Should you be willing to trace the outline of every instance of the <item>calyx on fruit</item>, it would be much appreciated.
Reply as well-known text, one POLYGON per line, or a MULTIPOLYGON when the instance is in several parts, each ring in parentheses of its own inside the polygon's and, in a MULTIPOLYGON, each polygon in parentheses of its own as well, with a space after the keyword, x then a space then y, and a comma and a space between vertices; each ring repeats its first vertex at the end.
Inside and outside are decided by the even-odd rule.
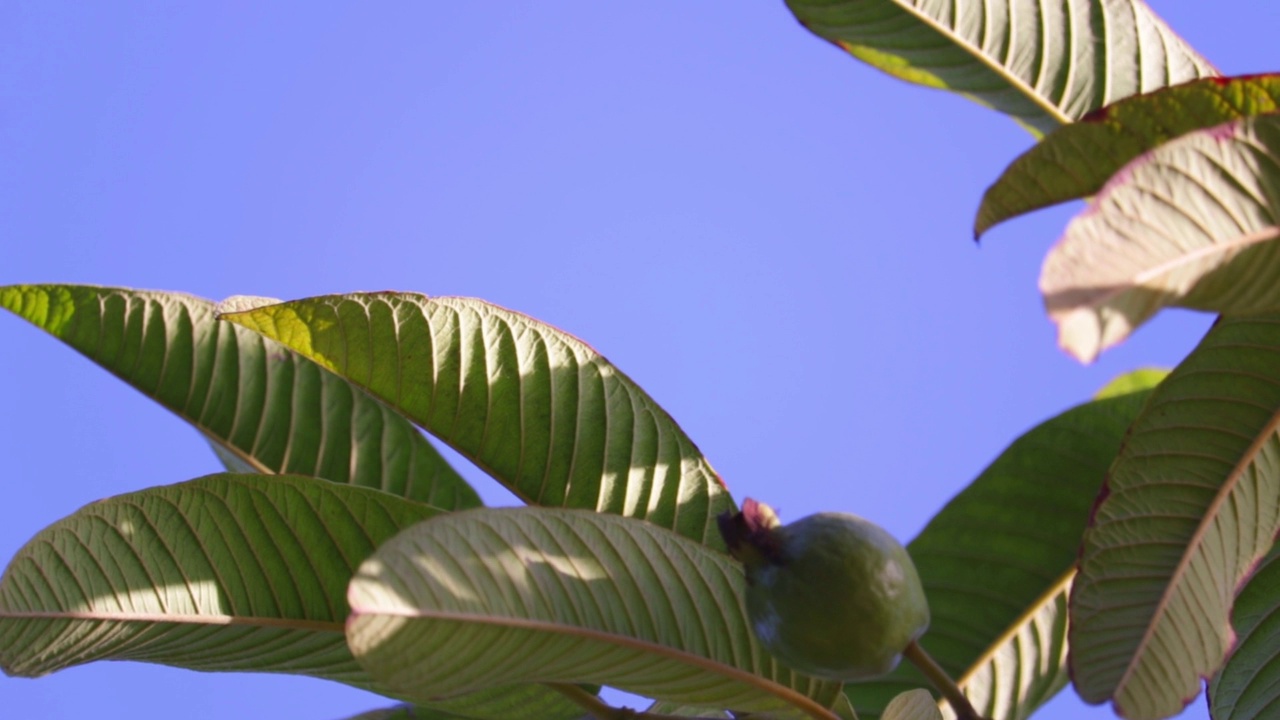
POLYGON ((844 682, 881 676, 896 668, 906 647, 924 633, 929 623, 929 610, 917 571, 905 548, 878 525, 857 516, 841 513, 816 513, 784 526, 770 506, 747 498, 738 514, 724 513, 718 517, 719 529, 733 557, 744 564, 747 584, 745 603, 754 634, 765 648, 785 664, 802 673, 844 682))

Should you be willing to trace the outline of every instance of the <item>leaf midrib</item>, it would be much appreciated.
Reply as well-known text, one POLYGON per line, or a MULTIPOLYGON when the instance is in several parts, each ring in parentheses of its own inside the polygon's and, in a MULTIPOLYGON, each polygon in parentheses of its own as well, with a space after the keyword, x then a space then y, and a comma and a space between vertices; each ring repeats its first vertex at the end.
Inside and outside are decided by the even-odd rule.
MULTIPOLYGON (((1234 250, 1246 249, 1250 246, 1280 237, 1280 226, 1271 226, 1254 232, 1239 236, 1235 239, 1219 243, 1215 243, 1175 258, 1133 275, 1128 285, 1118 284, 1116 288, 1096 295, 1090 302, 1091 306, 1105 305, 1116 298, 1137 289, 1151 289, 1143 283, 1159 278, 1195 261, 1218 254, 1224 254, 1234 250)), ((1065 309, 1071 312, 1080 310, 1079 306, 1065 309)), ((1061 289, 1048 291, 1061 293, 1061 289)))
MULTIPOLYGON (((1071 119, 1056 106, 1050 103, 1023 80, 1010 72, 987 53, 952 30, 920 12, 910 5, 897 0, 890 0, 898 7, 944 37, 949 39, 960 49, 1010 84, 1025 97, 1031 100, 1033 104, 1041 108, 1049 118, 1056 121, 1061 125, 1072 123, 1071 119)), ((1043 134, 1038 130, 1031 129, 1033 134, 1038 137, 1043 134)), ((971 94, 966 91, 961 91, 965 94, 971 94)))
POLYGON ((1206 536, 1220 515, 1222 507, 1228 500, 1254 460, 1280 427, 1280 408, 1273 414, 1227 477, 1213 501, 1206 509, 1199 525, 1187 544, 1187 548, 1171 576, 1167 588, 1153 612, 1152 619, 1135 649, 1125 671, 1117 682, 1114 696, 1120 695, 1145 658, 1158 627, 1162 626, 1170 603, 1188 575, 1191 562, 1200 555, 1199 550, 1204 543, 1206 536))
POLYGON ((342 622, 217 614, 128 613, 92 611, 10 611, 0 610, 0 620, 69 620, 119 622, 139 622, 146 623, 266 627, 343 634, 345 630, 342 622))
POLYGON ((723 676, 779 698, 795 706, 809 715, 820 720, 840 720, 833 712, 806 696, 790 688, 755 674, 715 660, 654 642, 593 629, 515 617, 432 611, 418 608, 393 608, 373 610, 362 610, 352 607, 351 623, 365 616, 406 618, 412 620, 438 620, 513 628, 577 637, 597 641, 668 658, 723 676))

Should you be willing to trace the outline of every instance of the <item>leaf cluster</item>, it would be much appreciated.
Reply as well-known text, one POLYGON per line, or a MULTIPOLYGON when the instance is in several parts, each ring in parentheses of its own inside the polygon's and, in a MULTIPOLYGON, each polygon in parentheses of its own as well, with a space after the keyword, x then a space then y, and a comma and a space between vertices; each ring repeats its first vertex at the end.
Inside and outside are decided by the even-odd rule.
MULTIPOLYGON (((0 304, 98 363, 197 429, 229 471, 102 500, 50 525, 17 553, 0 579, 0 668, 31 677, 96 660, 137 660, 190 668, 303 674, 374 690, 401 704, 361 716, 486 720, 693 717, 930 718, 955 714, 911 666, 871 682, 842 685, 794 673, 762 650, 741 607, 743 577, 716 532, 715 517, 736 507, 718 474, 678 424, 625 374, 579 339, 538 320, 478 300, 395 293, 333 295, 290 301, 237 297, 220 304, 180 294, 94 286, 28 285, 0 288, 0 304), (469 459, 528 506, 489 509, 421 431, 469 459), (608 706, 597 694, 605 684, 654 699, 642 712, 608 706)), ((1088 702, 1111 701, 1125 718, 1168 718, 1197 696, 1206 677, 1215 717, 1265 718, 1280 686, 1271 618, 1280 602, 1280 573, 1271 544, 1280 528, 1280 300, 1275 280, 1280 194, 1280 82, 1272 75, 1224 78, 1138 0, 987 1, 789 0, 790 10, 809 31, 897 78, 963 94, 1012 117, 1043 140, 1011 164, 983 198, 974 233, 1053 202, 1090 198, 1046 258, 1039 286, 1063 348, 1087 363, 1168 305, 1220 313, 1219 322, 1176 370, 1135 372, 1018 438, 908 545, 932 607, 933 625, 922 643, 985 717, 1025 718, 1070 682, 1088 702)))

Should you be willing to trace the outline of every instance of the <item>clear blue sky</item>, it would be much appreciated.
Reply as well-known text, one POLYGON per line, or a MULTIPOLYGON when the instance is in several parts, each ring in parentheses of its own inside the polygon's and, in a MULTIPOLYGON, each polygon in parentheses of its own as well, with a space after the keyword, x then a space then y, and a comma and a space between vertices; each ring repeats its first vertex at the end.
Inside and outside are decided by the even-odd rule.
MULTIPOLYGON (((481 297, 547 320, 589 341, 648 390, 699 444, 736 494, 768 500, 789 520, 820 509, 848 510, 875 519, 906 541, 1020 432, 1087 397, 1110 377, 1138 366, 1174 364, 1196 343, 1209 318, 1169 312, 1091 368, 1059 353, 1035 289, 1040 260, 1074 208, 1050 210, 996 229, 976 248, 969 231, 981 192, 1032 139, 1009 119, 960 98, 898 83, 803 32, 778 0, 766 2, 345 3, 74 3, 45 1, 0 3, 0 282, 75 282, 180 290, 212 298, 242 293, 290 298, 340 291, 394 289, 481 297)), ((0 456, 6 461, 6 502, 0 505, 0 560, 6 560, 39 529, 97 498, 214 472, 219 466, 193 430, 98 368, 11 315, 0 317, 0 456)), ((340 685, 298 678, 202 674, 134 663, 98 663, 34 681, 0 677, 0 715, 9 718, 329 720, 386 703, 340 685)), ((1280 4, 1161 2, 1155 8, 1227 74, 1273 70, 1280 4)), ((1085 709, 1067 692, 1037 718, 1104 718, 1108 708, 1085 709)), ((506 498, 468 467, 490 503, 506 498)), ((1207 718, 1199 701, 1184 717, 1207 718)))

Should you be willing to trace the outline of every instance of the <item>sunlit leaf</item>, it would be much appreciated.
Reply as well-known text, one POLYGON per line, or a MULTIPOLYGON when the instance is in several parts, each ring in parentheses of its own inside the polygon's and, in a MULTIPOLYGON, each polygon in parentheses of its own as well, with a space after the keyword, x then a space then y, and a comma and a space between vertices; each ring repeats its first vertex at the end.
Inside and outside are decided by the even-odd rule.
POLYGON ((233 470, 308 475, 382 490, 447 509, 477 506, 480 498, 411 424, 360 390, 283 347, 252 332, 215 319, 213 302, 183 294, 91 286, 34 285, 0 287, 0 305, 52 334, 196 427, 214 447, 224 465, 233 470))
MULTIPOLYGON (((176 485, 145 490, 90 504, 38 534, 18 553, 0 580, 0 668, 10 675, 35 676, 96 660, 138 660, 201 670, 280 672, 327 678, 386 694, 387 688, 372 681, 354 659, 345 641, 344 624, 348 616, 347 586, 357 567, 384 539, 441 511, 380 492, 305 477, 219 474, 176 485)), ((460 717, 499 720, 568 720, 582 716, 579 708, 546 687, 509 685, 442 702, 424 701, 438 709, 426 718, 460 717)))
MULTIPOLYGON (((991 720, 1022 720, 1066 685, 1066 598, 1079 543, 1092 504, 1127 429, 1162 373, 1142 371, 1113 381, 1109 395, 1059 414, 1016 439, 977 479, 943 508, 908 547, 920 574, 934 618, 921 643, 961 686, 976 708, 991 720), (1130 393, 1116 394, 1120 385, 1129 385, 1130 393)), ((846 691, 863 720, 878 716, 891 699, 911 688, 932 688, 928 681, 910 664, 906 663, 882 680, 848 685, 846 691)))
POLYGON ((1276 545, 1252 575, 1235 600, 1231 621, 1236 634, 1236 642, 1228 661, 1210 684, 1210 706, 1215 720, 1265 720, 1275 717, 1280 706, 1280 546, 1276 545))
POLYGON ((1220 320, 1191 355, 1156 389, 1126 439, 1084 537, 1079 573, 1071 597, 1071 668, 1076 690, 1089 702, 1111 700, 1125 718, 1170 717, 1199 694, 1201 678, 1213 676, 1234 641, 1229 615, 1236 590, 1260 558, 1270 549, 1280 521, 1280 316, 1220 320))
POLYGON ((227 319, 278 340, 307 357, 360 385, 465 455, 529 503, 546 506, 576 507, 646 519, 712 546, 723 547, 713 517, 732 508, 732 501, 717 474, 667 413, 627 377, 583 342, 544 323, 475 299, 434 298, 408 293, 370 293, 313 298, 223 315, 227 319))
POLYGON ((1280 234, 1275 215, 1280 197, 1280 115, 1247 118, 1182 136, 1131 162, 1107 184, 1083 213, 1076 217, 1046 259, 1040 281, 1048 313, 1058 326, 1060 345, 1081 361, 1090 362, 1103 350, 1119 342, 1164 306, 1176 306, 1234 314, 1280 311, 1280 245, 1273 242, 1280 234))
POLYGON ((302 477, 221 474, 171 486, 149 489, 93 503, 42 531, 18 552, 0 581, 0 666, 11 675, 35 676, 98 659, 140 660, 203 670, 247 670, 307 674, 371 688, 372 683, 347 650, 342 628, 348 613, 345 590, 356 568, 383 539, 440 511, 379 492, 302 477))
POLYGON ((1095 399, 1104 399, 1152 389, 1168 376, 1170 371, 1163 368, 1142 368, 1120 375, 1109 382, 1094 395, 1095 399))
POLYGON ((882 720, 942 720, 943 716, 930 693, 923 689, 916 689, 907 691, 899 695, 889 702, 882 716, 882 720))
POLYGON ((1058 128, 1008 166, 999 179, 985 193, 975 223, 975 238, 1002 221, 1039 208, 1096 194, 1107 180, 1130 161, 1174 137, 1243 117, 1274 112, 1280 99, 1280 74, 1198 80, 1128 98, 1089 114, 1080 122, 1058 128))
POLYGON ((513 508, 442 515, 396 536, 363 565, 350 587, 353 620, 347 625, 350 647, 370 673, 409 698, 446 696, 505 682, 605 682, 624 691, 683 704, 751 711, 803 710, 816 717, 833 718, 826 708, 838 698, 840 684, 814 680, 785 669, 754 641, 742 606, 743 574, 729 557, 650 523, 582 510, 513 508))
POLYGON ((956 0, 950 3, 921 0, 788 0, 789 7, 805 27, 864 61, 898 78, 928 86, 952 90, 1009 115, 1039 135, 1129 95, 1217 74, 1213 67, 1170 29, 1142 0, 956 0))

